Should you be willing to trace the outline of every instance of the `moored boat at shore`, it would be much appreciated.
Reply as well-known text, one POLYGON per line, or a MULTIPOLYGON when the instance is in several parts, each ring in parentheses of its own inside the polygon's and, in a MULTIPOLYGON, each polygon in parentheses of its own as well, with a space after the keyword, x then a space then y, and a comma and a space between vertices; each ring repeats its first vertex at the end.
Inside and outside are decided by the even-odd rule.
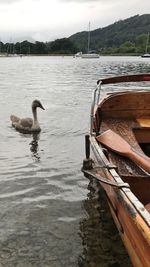
POLYGON ((146 45, 145 49, 145 53, 142 55, 140 56, 143 58, 150 58, 150 53, 148 53, 149 41, 149 32, 147 35, 146 45))
POLYGON ((92 102, 91 113, 90 134, 86 136, 86 159, 84 160, 82 169, 86 177, 97 179, 105 192, 112 216, 125 246, 127 250, 134 267, 149 267, 150 261, 150 171, 150 90, 143 88, 131 90, 125 86, 125 90, 115 90, 113 85, 113 91, 107 88, 112 88, 110 84, 126 83, 137 82, 139 87, 140 82, 150 81, 150 74, 139 74, 135 75, 130 75, 101 79, 97 82, 97 86, 94 92, 92 102), (93 159, 90 158, 90 146, 93 151, 93 159), (102 87, 105 89, 103 94, 102 87))
POLYGON ((87 53, 83 53, 81 54, 81 58, 86 59, 99 58, 100 57, 99 54, 98 55, 95 51, 91 51, 90 46, 91 37, 90 30, 90 21, 89 23, 88 38, 87 49, 87 53))
POLYGON ((88 59, 89 58, 99 58, 100 57, 99 54, 95 53, 89 53, 85 54, 82 54, 81 57, 84 58, 88 59))
POLYGON ((150 54, 148 53, 143 54, 141 57, 144 58, 150 58, 150 54))

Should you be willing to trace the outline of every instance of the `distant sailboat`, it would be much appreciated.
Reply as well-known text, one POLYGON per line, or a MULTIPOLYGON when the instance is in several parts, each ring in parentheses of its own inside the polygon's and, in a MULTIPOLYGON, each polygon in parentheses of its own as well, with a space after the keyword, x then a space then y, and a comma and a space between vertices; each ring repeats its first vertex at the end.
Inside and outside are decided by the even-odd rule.
POLYGON ((146 44, 145 53, 140 57, 146 58, 150 58, 150 53, 148 53, 149 37, 149 32, 147 36, 146 44))
POLYGON ((81 57, 84 58, 99 58, 99 55, 96 53, 92 53, 94 52, 90 51, 90 21, 89 23, 89 27, 88 36, 88 40, 87 53, 85 54, 81 54, 81 57))
POLYGON ((73 56, 76 58, 81 57, 82 56, 82 52, 78 52, 73 56))

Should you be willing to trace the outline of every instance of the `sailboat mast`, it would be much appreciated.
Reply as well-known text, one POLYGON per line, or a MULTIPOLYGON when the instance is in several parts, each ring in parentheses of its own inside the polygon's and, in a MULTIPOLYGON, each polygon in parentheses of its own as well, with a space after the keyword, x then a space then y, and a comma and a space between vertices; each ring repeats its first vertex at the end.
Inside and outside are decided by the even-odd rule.
POLYGON ((146 49, 145 53, 147 53, 149 41, 149 34, 148 32, 146 45, 146 49))
POLYGON ((88 36, 88 47, 87 51, 89 54, 90 50, 90 23, 89 21, 89 25, 88 36))

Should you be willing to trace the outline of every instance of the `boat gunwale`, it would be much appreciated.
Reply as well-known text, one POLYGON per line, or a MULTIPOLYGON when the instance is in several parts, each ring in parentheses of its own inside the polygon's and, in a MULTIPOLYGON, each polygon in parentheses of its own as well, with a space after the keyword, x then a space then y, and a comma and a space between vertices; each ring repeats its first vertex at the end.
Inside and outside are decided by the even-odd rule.
POLYGON ((137 82, 141 82, 150 81, 150 73, 145 73, 141 74, 137 74, 125 75, 110 77, 102 79, 100 79, 97 81, 97 85, 102 84, 100 85, 107 84, 122 83, 137 82))

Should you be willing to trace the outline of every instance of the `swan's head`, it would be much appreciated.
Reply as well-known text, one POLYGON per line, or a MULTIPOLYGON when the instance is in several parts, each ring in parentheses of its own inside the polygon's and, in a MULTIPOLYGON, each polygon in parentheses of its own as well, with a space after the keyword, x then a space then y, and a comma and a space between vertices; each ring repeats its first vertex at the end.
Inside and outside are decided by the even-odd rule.
POLYGON ((44 108, 39 100, 34 100, 32 103, 32 109, 36 109, 38 107, 44 110, 46 109, 44 108))

